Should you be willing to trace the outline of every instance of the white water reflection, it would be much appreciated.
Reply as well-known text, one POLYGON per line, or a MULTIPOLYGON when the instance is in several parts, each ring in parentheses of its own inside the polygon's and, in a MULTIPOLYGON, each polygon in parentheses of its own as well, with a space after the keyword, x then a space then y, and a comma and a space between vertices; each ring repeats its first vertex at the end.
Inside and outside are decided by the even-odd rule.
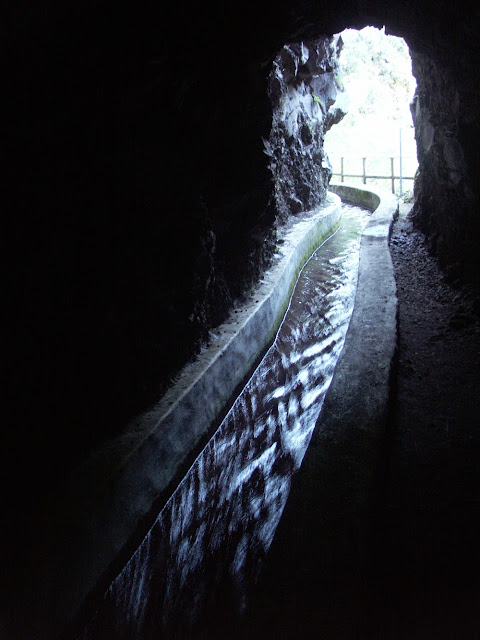
POLYGON ((85 640, 112 638, 119 640, 209 636, 209 630, 233 624, 246 605, 250 588, 257 578, 287 500, 292 476, 300 466, 317 420, 341 350, 352 311, 356 286, 360 233, 366 221, 366 213, 357 208, 344 206, 344 220, 339 231, 316 252, 301 274, 284 321, 274 343, 219 428, 157 518, 152 528, 134 555, 108 590, 95 615, 81 636, 85 640))

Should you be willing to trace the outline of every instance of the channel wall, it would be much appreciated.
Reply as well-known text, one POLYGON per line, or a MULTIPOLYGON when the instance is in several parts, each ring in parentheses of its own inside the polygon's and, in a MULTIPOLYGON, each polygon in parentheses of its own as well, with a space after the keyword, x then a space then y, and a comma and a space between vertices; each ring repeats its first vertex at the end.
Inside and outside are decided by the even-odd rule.
POLYGON ((320 209, 303 215, 281 233, 272 267, 264 275, 259 285, 246 303, 234 309, 226 322, 211 333, 211 343, 195 360, 184 368, 176 382, 157 405, 130 424, 123 435, 110 443, 92 457, 76 474, 72 489, 80 516, 75 525, 75 542, 58 561, 60 573, 68 566, 68 574, 79 576, 73 589, 60 589, 56 602, 57 610, 49 613, 50 620, 58 620, 59 630, 85 605, 87 595, 92 602, 103 592, 144 537, 159 511, 215 430, 274 338, 287 308, 300 270, 312 254, 338 227, 341 217, 341 200, 334 194, 329 194, 327 204, 320 209))

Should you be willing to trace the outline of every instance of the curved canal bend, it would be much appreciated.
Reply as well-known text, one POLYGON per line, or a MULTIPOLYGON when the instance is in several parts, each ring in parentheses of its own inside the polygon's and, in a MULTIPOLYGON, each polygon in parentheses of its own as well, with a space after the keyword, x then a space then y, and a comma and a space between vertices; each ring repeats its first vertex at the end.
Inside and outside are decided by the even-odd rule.
POLYGON ((355 298, 360 240, 369 212, 362 208, 342 204, 342 225, 314 254, 300 274, 286 315, 273 344, 216 432, 158 516, 154 524, 133 556, 111 585, 98 609, 79 637, 84 640, 174 637, 209 637, 209 629, 234 624, 246 608, 250 591, 258 576, 287 500, 292 476, 299 468, 307 448, 343 345, 355 298))

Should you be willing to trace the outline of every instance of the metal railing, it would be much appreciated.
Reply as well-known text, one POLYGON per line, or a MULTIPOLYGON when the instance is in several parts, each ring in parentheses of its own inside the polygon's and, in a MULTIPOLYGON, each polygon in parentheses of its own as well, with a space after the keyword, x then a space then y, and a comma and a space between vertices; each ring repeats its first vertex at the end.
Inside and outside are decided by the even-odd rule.
POLYGON ((362 157, 362 173, 360 174, 346 173, 344 169, 344 157, 340 157, 340 172, 333 172, 331 176, 339 176, 341 182, 345 182, 345 178, 360 178, 363 180, 363 184, 367 184, 367 179, 386 180, 390 180, 392 193, 395 194, 395 181, 399 180, 399 195, 403 195, 403 180, 414 180, 414 176, 403 175, 402 168, 402 162, 400 162, 398 176, 395 172, 395 160, 396 156, 390 157, 390 173, 387 175, 380 175, 368 174, 366 166, 367 162, 367 157, 362 157))

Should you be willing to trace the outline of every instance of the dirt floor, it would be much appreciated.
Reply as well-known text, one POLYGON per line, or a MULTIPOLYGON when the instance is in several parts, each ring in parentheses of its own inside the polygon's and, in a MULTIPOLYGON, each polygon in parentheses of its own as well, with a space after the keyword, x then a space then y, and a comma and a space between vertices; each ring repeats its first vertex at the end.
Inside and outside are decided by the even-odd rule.
POLYGON ((389 456, 380 520, 376 574, 379 593, 373 601, 376 611, 370 611, 371 619, 383 622, 375 630, 375 638, 480 638, 480 325, 478 300, 471 291, 450 286, 427 249, 422 235, 412 226, 408 207, 402 206, 400 216, 394 226, 390 244, 395 271, 399 309, 398 368, 394 392, 393 420, 389 437, 389 456))

